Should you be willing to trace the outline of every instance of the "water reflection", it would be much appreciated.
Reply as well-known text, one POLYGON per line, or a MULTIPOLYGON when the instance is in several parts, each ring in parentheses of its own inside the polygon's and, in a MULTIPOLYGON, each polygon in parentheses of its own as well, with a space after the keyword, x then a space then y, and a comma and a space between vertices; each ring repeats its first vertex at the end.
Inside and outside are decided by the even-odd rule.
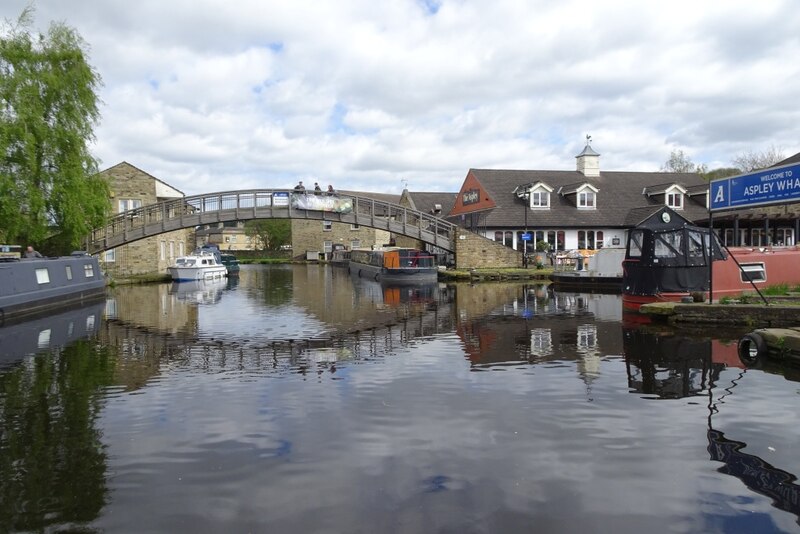
POLYGON ((103 317, 104 303, 101 301, 83 306, 77 306, 53 315, 48 315, 26 320, 7 323, 0 328, 0 369, 4 366, 19 362, 23 357, 60 348, 76 340, 92 336, 100 328, 103 317))
POLYGON ((800 525, 800 486, 796 485, 797 476, 774 466, 760 457, 743 451, 748 443, 727 438, 724 432, 713 428, 714 416, 724 409, 726 400, 745 377, 746 370, 742 370, 733 380, 725 384, 720 375, 723 370, 739 365, 738 358, 730 354, 736 351, 735 342, 724 343, 708 338, 682 336, 670 331, 627 328, 624 333, 624 348, 628 373, 628 384, 632 392, 644 394, 660 399, 679 399, 687 397, 708 397, 707 437, 710 459, 724 464, 717 471, 735 477, 744 483, 749 489, 772 499, 773 506, 795 515, 800 525))
POLYGON ((4 351, 4 362, 8 364, 8 358, 28 358, 21 364, 4 370, 0 375, 0 522, 7 531, 45 531, 55 526, 58 530, 84 524, 97 518, 108 498, 106 483, 107 457, 96 422, 103 408, 102 390, 113 383, 115 359, 109 348, 96 345, 91 338, 101 326, 102 304, 83 308, 71 309, 57 315, 40 318, 0 329, 0 344, 4 351))
POLYGON ((351 277, 341 270, 304 266, 244 266, 237 282, 189 294, 170 284, 113 288, 105 309, 106 317, 89 336, 62 349, 48 349, 0 371, 0 524, 14 530, 47 531, 69 530, 138 531, 371 531, 403 524, 406 531, 526 532, 534 525, 560 532, 660 530, 667 524, 684 531, 748 530, 755 516, 774 531, 797 519, 794 445, 797 439, 793 376, 739 368, 735 336, 685 335, 670 328, 625 324, 618 295, 558 292, 539 284, 489 283, 392 288, 351 277))

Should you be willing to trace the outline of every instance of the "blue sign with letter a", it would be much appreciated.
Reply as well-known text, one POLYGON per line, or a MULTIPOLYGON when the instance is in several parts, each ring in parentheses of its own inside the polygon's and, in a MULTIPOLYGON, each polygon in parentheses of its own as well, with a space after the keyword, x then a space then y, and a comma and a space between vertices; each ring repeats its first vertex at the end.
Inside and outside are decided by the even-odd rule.
POLYGON ((794 164, 764 169, 751 173, 729 178, 712 181, 709 190, 711 211, 738 208, 747 208, 773 204, 800 202, 800 164, 794 164))

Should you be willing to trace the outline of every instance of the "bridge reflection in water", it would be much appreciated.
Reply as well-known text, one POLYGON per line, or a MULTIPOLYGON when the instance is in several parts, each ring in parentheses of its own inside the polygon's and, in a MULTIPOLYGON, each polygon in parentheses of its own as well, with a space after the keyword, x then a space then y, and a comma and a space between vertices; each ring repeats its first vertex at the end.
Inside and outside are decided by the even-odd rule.
MULTIPOLYGON (((347 532, 397 519, 439 518, 452 530, 525 531, 543 517, 559 530, 568 530, 577 515, 583 526, 636 532, 704 517, 692 526, 712 530, 726 502, 747 502, 750 509, 726 517, 740 531, 754 519, 796 521, 798 495, 791 447, 793 428, 773 442, 759 433, 779 424, 761 421, 757 430, 740 425, 758 412, 749 405, 759 391, 752 381, 797 380, 784 369, 750 371, 736 366, 735 345, 662 327, 625 324, 618 295, 556 293, 544 286, 508 283, 394 288, 352 279, 345 272, 321 266, 246 267, 237 281, 198 286, 124 286, 111 289, 103 319, 65 351, 50 347, 0 371, 0 409, 3 415, 0 458, 0 523, 22 531, 82 529, 125 530, 147 504, 143 530, 166 531, 176 517, 198 527, 209 515, 197 510, 196 502, 218 502, 212 513, 220 530, 255 530, 253 526, 313 531, 334 525, 347 532), (653 504, 646 512, 622 512, 642 491, 653 504), (599 489, 612 485, 617 490, 588 505, 599 489), (765 461, 765 443, 777 444, 778 452, 765 461), (279 513, 263 503, 292 502, 279 513), (323 515, 315 503, 334 498, 323 515), (681 476, 687 479, 678 491, 671 487, 681 476), (597 504, 614 504, 598 516, 597 504), (352 492, 330 491, 341 487, 365 489, 352 492), (83 499, 70 497, 78 486, 83 499), (504 529, 494 521, 503 514, 504 529)), ((766 387, 769 402, 779 396, 766 387)))

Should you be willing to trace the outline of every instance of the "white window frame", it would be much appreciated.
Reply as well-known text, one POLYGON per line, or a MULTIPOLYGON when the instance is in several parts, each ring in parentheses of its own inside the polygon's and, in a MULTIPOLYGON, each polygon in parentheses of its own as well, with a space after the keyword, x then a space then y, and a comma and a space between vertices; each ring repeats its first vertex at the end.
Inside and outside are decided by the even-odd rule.
POLYGON ((332 231, 332 221, 324 220, 322 222, 323 230, 324 232, 328 232, 332 231))
POLYGON ((673 186, 665 191, 665 205, 669 207, 674 210, 678 211, 683 210, 684 206, 684 198, 686 191, 682 188, 677 186, 673 186))
POLYGON ((767 279, 765 266, 763 262, 756 263, 744 263, 740 264, 741 268, 740 273, 740 278, 743 283, 751 282, 766 282, 767 279), (750 276, 746 278, 745 273, 748 273, 750 276))
POLYGON ((590 190, 585 190, 577 193, 578 197, 578 207, 582 209, 596 209, 596 196, 594 192, 590 190))
POLYGON ((530 192, 530 207, 533 209, 550 209, 550 192, 543 188, 539 188, 530 192))
POLYGON ((143 207, 142 206, 142 199, 127 199, 118 199, 118 205, 119 213, 143 207))

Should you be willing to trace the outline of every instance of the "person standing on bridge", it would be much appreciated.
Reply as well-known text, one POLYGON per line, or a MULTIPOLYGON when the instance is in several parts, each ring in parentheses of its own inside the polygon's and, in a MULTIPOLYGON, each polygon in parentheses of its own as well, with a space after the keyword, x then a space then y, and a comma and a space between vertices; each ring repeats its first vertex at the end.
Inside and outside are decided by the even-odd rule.
POLYGON ((335 192, 332 186, 332 185, 329 184, 327 190, 327 194, 331 195, 335 194, 335 192))
POLYGON ((315 182, 315 186, 314 188, 315 194, 319 194, 322 192, 321 188, 318 183, 319 182, 315 182))
POLYGON ((294 188, 295 191, 305 191, 305 188, 302 181, 299 181, 299 182, 294 188))

